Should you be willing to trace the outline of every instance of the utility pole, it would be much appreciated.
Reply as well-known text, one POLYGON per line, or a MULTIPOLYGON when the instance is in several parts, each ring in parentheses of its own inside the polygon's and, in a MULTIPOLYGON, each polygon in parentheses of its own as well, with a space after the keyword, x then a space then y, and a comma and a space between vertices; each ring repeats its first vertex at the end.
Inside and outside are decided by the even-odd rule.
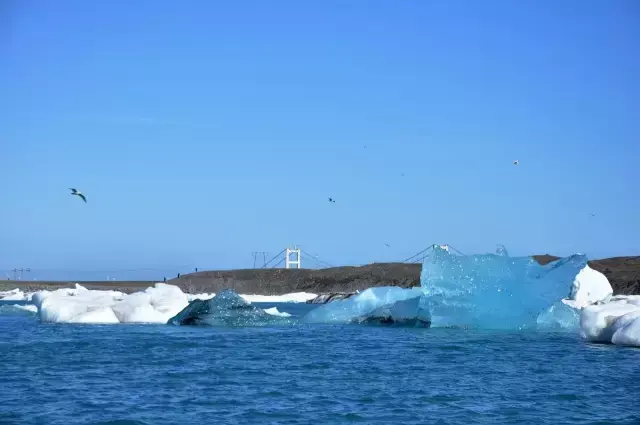
POLYGON ((18 280, 22 280, 23 274, 25 272, 29 272, 32 270, 29 268, 21 268, 19 269, 15 268, 12 270, 14 274, 14 280, 18 280), (20 274, 18 279, 18 275, 17 275, 18 271, 20 274))
POLYGON ((266 263, 268 261, 266 261, 268 253, 269 252, 260 252, 254 251, 253 253, 252 251, 253 263, 253 267, 255 270, 256 266, 259 253, 260 254, 262 254, 263 260, 262 268, 266 263))

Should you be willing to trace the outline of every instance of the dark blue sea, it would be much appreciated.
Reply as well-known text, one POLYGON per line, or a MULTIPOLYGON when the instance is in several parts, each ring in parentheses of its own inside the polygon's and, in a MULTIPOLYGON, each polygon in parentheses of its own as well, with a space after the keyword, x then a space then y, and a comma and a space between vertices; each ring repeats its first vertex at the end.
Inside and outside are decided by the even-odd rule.
MULTIPOLYGON (((640 424, 640 349, 588 344, 572 333, 496 332, 447 329, 418 329, 347 325, 301 325, 274 327, 226 328, 184 327, 160 325, 97 325, 41 324, 35 315, 0 311, 0 424, 448 424, 640 424)), ((298 316, 314 306, 301 304, 263 304, 298 316)))

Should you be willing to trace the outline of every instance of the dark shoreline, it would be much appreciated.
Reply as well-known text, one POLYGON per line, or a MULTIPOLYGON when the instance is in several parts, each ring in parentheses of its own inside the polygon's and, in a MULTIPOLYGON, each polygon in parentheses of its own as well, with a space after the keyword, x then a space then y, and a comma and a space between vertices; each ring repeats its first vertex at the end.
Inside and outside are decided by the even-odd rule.
MULTIPOLYGON (((317 270, 311 269, 253 269, 198 272, 184 275, 179 278, 168 280, 167 283, 178 286, 186 293, 192 294, 218 292, 223 289, 230 288, 242 294, 277 295, 295 292, 308 292, 316 294, 351 293, 371 287, 388 286, 397 286, 405 288, 419 286, 421 264, 409 263, 375 263, 359 267, 344 266, 317 270)), ((614 290, 614 294, 640 294, 640 257, 618 257, 591 261, 590 267, 606 275, 614 290)), ((73 287, 77 283, 89 289, 115 290, 127 293, 139 291, 153 285, 157 281, 98 281, 82 282, 60 281, 14 281, 0 280, 0 292, 19 288, 25 292, 32 292, 42 290, 53 290, 65 287, 73 287)), ((559 258, 550 255, 533 256, 542 265, 559 258)))

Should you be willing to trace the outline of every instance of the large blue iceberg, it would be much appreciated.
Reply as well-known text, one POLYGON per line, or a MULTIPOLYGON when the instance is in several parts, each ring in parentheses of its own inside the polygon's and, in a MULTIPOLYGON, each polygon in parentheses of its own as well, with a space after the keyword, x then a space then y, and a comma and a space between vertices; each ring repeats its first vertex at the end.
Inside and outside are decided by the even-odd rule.
POLYGON ((371 288, 345 300, 330 302, 308 313, 302 320, 312 323, 359 323, 392 324, 439 327, 464 327, 494 329, 567 329, 575 327, 576 314, 568 306, 556 304, 569 295, 574 277, 588 264, 584 255, 574 255, 542 266, 531 257, 510 257, 502 245, 495 254, 464 256, 453 255, 443 248, 436 246, 424 261, 421 276, 421 287, 406 289, 395 287, 371 288))
POLYGON ((553 304, 568 296, 574 278, 587 264, 587 258, 583 255, 575 255, 558 260, 543 266, 531 257, 509 257, 504 247, 495 254, 464 256, 451 255, 446 249, 435 247, 424 262, 421 275, 421 285, 428 297, 432 323, 433 327, 472 327, 496 329, 530 329, 538 327, 538 315, 547 312, 553 304))

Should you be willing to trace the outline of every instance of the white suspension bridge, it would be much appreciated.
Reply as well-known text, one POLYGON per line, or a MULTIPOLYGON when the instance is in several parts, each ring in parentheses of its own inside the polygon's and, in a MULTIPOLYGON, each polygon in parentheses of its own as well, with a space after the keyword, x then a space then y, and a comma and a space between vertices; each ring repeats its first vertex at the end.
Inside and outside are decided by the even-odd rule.
MULTIPOLYGON (((0 280, 27 280, 36 279, 41 280, 49 275, 53 280, 66 279, 72 279, 85 280, 80 276, 93 276, 87 280, 128 280, 132 278, 136 281, 136 276, 165 276, 164 280, 185 273, 209 270, 213 268, 196 268, 192 266, 183 265, 163 268, 110 269, 57 269, 15 268, 7 270, 0 270, 0 280)), ((290 245, 269 259, 269 252, 252 252, 254 269, 278 268, 291 269, 299 269, 303 268, 318 269, 336 267, 344 264, 335 265, 323 260, 316 254, 310 253, 298 245, 290 245)), ((458 250, 447 244, 434 244, 401 261, 385 261, 400 263, 422 263, 436 246, 449 252, 464 255, 458 250)))

